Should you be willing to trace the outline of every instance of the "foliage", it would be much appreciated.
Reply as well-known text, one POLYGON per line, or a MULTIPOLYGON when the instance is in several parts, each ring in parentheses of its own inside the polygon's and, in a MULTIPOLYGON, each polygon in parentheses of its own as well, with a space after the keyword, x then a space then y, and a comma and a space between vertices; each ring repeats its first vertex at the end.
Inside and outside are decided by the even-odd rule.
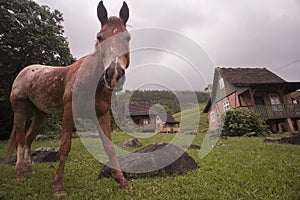
MULTIPOLYGON (((300 146, 294 145, 267 144, 263 143, 263 138, 259 137, 229 137, 231 138, 219 140, 227 145, 224 147, 217 147, 212 150, 209 155, 202 159, 198 158, 199 150, 189 150, 188 153, 196 160, 200 168, 184 175, 177 175, 148 178, 130 179, 133 189, 118 190, 118 185, 112 178, 106 179, 98 179, 97 177, 100 170, 103 165, 90 155, 78 138, 72 140, 72 149, 66 165, 65 174, 65 184, 68 194, 64 199, 151 199, 157 200, 162 199, 258 199, 264 200, 283 199, 289 199, 291 200, 300 198, 300 185, 299 172, 300 158, 299 156, 300 146)), ((4 166, 0 167, 0 199, 56 199, 50 194, 53 187, 53 178, 59 162, 55 163, 34 163, 33 165, 35 172, 25 181, 16 181, 14 178, 14 166, 4 166)), ((156 142, 170 142, 174 136, 173 134, 158 134, 154 137, 141 139, 143 146, 156 142)), ((127 140, 130 136, 123 133, 113 132, 113 142, 117 145, 127 140)), ((37 148, 42 146, 57 147, 59 143, 56 139, 44 142, 33 142, 33 148, 37 148)), ((193 143, 194 144, 201 146, 204 136, 199 133, 193 143)), ((6 143, 0 141, 0 158, 4 158, 6 143)))
POLYGON ((226 112, 223 116, 223 120, 225 117, 223 128, 224 135, 229 136, 245 136, 243 135, 252 136, 259 136, 267 134, 268 130, 265 120, 262 119, 259 114, 250 110, 242 109, 239 108, 235 109, 231 109, 226 112))
POLYGON ((11 85, 18 72, 28 65, 32 64, 59 65, 64 66, 72 63, 74 60, 68 47, 68 43, 66 39, 63 35, 64 32, 62 24, 63 18, 62 13, 57 10, 51 11, 49 7, 45 6, 40 6, 31 0, 9 0, 11 1, 0 0, 0 85, 0 110, 1 114, 0 123, 0 136, 9 133, 12 125, 12 112, 10 108, 9 96, 11 85))

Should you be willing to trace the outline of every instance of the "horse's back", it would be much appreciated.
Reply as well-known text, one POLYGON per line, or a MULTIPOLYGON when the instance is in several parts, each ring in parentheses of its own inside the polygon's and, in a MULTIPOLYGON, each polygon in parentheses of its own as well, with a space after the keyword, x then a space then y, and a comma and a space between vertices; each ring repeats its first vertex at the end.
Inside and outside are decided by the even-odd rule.
POLYGON ((24 68, 18 75, 13 83, 10 97, 13 108, 15 103, 19 101, 31 101, 37 108, 46 113, 56 113, 62 111, 62 100, 64 92, 64 88, 67 71, 67 67, 57 67, 38 65, 31 65, 24 68))

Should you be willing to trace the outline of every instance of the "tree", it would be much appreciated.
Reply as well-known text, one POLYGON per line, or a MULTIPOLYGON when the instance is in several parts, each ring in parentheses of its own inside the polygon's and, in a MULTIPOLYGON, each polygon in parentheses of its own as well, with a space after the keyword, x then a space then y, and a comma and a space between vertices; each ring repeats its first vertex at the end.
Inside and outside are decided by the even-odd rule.
POLYGON ((63 18, 62 13, 57 10, 51 11, 49 7, 45 6, 40 6, 36 3, 30 0, 0 0, 0 84, 0 139, 7 137, 9 135, 12 124, 12 118, 13 114, 10 107, 9 98, 10 90, 13 80, 24 67, 31 64, 58 65, 63 66, 71 64, 74 60, 68 47, 68 43, 66 39, 63 35, 64 31, 62 26, 63 18))

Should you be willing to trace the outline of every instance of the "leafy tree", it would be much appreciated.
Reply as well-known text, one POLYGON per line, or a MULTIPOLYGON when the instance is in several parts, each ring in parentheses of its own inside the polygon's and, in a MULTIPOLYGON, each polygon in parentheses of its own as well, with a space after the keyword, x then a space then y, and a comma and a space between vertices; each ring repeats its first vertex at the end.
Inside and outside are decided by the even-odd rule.
POLYGON ((57 10, 51 11, 49 7, 45 6, 40 6, 36 3, 30 0, 0 0, 0 84, 0 138, 4 138, 9 135, 12 124, 12 117, 13 115, 10 106, 9 99, 10 89, 13 81, 17 74, 26 66, 32 64, 58 65, 63 66, 71 64, 74 60, 68 47, 68 43, 66 39, 63 35, 64 31, 62 26, 63 18, 62 13, 57 10))
POLYGON ((264 135, 268 133, 268 128, 264 119, 262 119, 258 113, 249 110, 237 108, 238 109, 232 109, 227 111, 223 116, 225 119, 223 127, 223 135, 228 136, 259 136, 264 135))

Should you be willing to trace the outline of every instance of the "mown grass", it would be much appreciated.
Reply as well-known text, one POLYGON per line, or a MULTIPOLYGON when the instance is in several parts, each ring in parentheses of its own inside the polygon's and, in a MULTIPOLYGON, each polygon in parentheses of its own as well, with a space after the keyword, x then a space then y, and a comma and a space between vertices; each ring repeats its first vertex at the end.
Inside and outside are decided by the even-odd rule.
MULTIPOLYGON (((151 178, 129 179, 134 188, 122 190, 117 189, 117 183, 112 179, 98 179, 98 173, 103 165, 87 152, 79 138, 72 139, 72 149, 65 170, 65 186, 67 187, 68 193, 64 199, 180 199, 279 199, 300 199, 300 146, 292 145, 269 144, 263 143, 263 138, 255 138, 237 137, 235 138, 223 139, 219 142, 223 142, 227 145, 223 147, 216 147, 211 151, 209 155, 202 159, 198 158, 199 150, 188 150, 188 153, 199 163, 199 169, 188 173, 184 175, 176 175, 151 178)), ((35 174, 30 175, 26 181, 16 181, 14 178, 14 167, 10 166, 4 166, 0 167, 0 199, 57 199, 50 194, 53 187, 53 179, 58 163, 34 163, 35 174)), ((144 146, 154 142, 170 141, 175 135, 163 134, 158 134, 150 138, 141 139, 144 146)), ((34 142, 34 148, 42 146, 55 147, 59 145, 59 141, 55 140, 44 142, 34 142)), ((113 137, 114 143, 118 144, 128 139, 130 136, 120 133, 114 132, 113 137)), ((0 158, 3 158, 7 142, 0 142, 0 158)), ((201 145, 204 137, 201 133, 194 140, 194 144, 201 145)))
POLYGON ((207 114, 201 112, 203 112, 205 105, 205 104, 200 104, 199 107, 190 108, 183 111, 172 116, 178 121, 181 121, 183 116, 187 127, 198 127, 198 131, 202 132, 203 131, 207 129, 208 125, 208 123, 207 114), (198 124, 197 122, 198 120, 198 124))

